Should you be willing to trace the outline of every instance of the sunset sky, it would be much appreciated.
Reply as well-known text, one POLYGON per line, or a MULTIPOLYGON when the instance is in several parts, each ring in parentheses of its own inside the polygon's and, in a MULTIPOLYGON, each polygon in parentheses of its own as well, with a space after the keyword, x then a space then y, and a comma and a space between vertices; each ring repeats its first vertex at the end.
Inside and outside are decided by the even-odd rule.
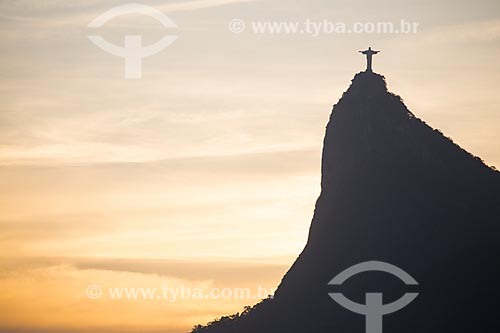
MULTIPOLYGON (((374 57, 374 71, 386 76, 389 90, 401 96, 410 110, 488 164, 500 166, 500 96, 498 92, 500 72, 500 2, 496 0, 461 1, 329 0, 294 1, 276 0, 234 0, 142 1, 169 16, 179 27, 166 30, 179 38, 165 50, 144 60, 141 80, 125 80, 123 59, 102 51, 86 38, 97 31, 86 26, 102 12, 128 1, 66 0, 0 0, 0 250, 0 332, 187 332, 191 327, 256 303, 259 299, 157 300, 113 300, 106 296, 94 300, 86 296, 87 285, 98 284, 101 288, 183 286, 189 288, 275 288, 306 242, 309 225, 320 188, 320 159, 324 130, 333 104, 339 100, 355 73, 365 69, 365 59, 357 52, 370 46, 382 52, 374 57), (418 32, 409 34, 333 34, 253 33, 250 22, 302 22, 306 21, 359 22, 419 22, 418 32), (245 21, 246 30, 235 35, 228 27, 233 18, 245 21)), ((97 32, 115 45, 123 45, 124 34, 142 34, 146 46, 165 36, 165 28, 150 17, 128 14, 110 21, 97 32)))

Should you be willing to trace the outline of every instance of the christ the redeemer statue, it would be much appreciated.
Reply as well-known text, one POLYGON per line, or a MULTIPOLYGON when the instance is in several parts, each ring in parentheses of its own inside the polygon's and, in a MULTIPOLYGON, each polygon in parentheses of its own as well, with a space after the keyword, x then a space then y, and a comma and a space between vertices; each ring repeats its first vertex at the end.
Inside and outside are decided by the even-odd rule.
POLYGON ((368 50, 362 51, 358 51, 361 53, 367 56, 367 67, 366 72, 372 72, 372 56, 375 54, 379 53, 381 51, 376 51, 371 49, 371 47, 369 47, 368 50))

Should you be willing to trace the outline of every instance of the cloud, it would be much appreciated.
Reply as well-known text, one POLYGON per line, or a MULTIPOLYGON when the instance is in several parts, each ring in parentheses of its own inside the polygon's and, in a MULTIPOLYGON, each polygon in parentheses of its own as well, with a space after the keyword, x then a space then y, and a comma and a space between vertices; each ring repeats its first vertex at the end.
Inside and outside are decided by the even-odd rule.
POLYGON ((151 275, 170 279, 176 283, 204 283, 208 281, 213 285, 221 288, 239 286, 255 287, 258 283, 267 284, 271 281, 278 282, 281 276, 285 273, 294 257, 284 258, 280 257, 240 259, 236 261, 228 259, 202 258, 183 259, 113 258, 71 257, 1 257, 0 279, 11 276, 17 275, 21 272, 44 270, 48 268, 54 269, 58 267, 69 267, 73 270, 90 271, 104 271, 151 275))
MULTIPOLYGON (((96 0, 74 1, 69 2, 57 0, 47 1, 25 0, 19 0, 15 1, 2 1, 0 4, 1 18, 10 22, 33 23, 44 24, 48 26, 56 24, 72 25, 76 21, 92 19, 92 16, 97 14, 101 11, 126 3, 123 1, 108 1, 108 4, 96 0)), ((261 1, 262 0, 194 0, 190 1, 180 1, 164 3, 164 1, 150 1, 149 5, 166 13, 173 12, 194 11, 223 6, 234 5, 245 3, 261 1)))
POLYGON ((439 26, 426 33, 424 36, 424 41, 428 43, 438 44, 469 43, 484 43, 491 42, 496 43, 500 42, 500 20, 486 20, 484 21, 463 23, 461 24, 452 24, 444 26, 439 26))
POLYGON ((0 196, 2 215, 0 221, 2 245, 0 251, 15 251, 21 254, 53 255, 63 252, 68 255, 105 256, 146 256, 190 257, 202 253, 208 256, 220 256, 230 254, 235 257, 264 255, 269 251, 278 255, 289 255, 298 253, 304 245, 311 209, 319 191, 319 171, 320 149, 256 152, 252 153, 178 158, 142 163, 108 163, 73 165, 13 165, 0 167, 4 190, 0 196))
POLYGON ((261 1, 259 0, 197 0, 191 1, 180 2, 158 6, 157 8, 166 12, 187 11, 193 11, 203 9, 211 8, 221 6, 252 2, 261 1))
POLYGON ((270 265, 249 263, 188 262, 161 260, 140 260, 30 258, 2 258, 0 274, 0 307, 2 311, 0 315, 0 332, 111 332, 119 328, 119 332, 185 332, 196 323, 203 323, 225 313, 240 311, 244 305, 254 304, 259 299, 217 298, 193 298, 186 291, 183 295, 181 290, 201 290, 205 296, 217 286, 216 279, 223 275, 225 280, 218 284, 221 288, 252 287, 252 295, 257 295, 257 282, 263 288, 270 289, 275 288, 284 269, 283 265, 268 275, 270 265), (155 297, 141 297, 113 299, 109 293, 110 288, 115 290, 119 288, 150 289, 155 297), (102 296, 97 299, 89 299, 86 295, 87 286, 92 285, 100 285, 102 296), (249 273, 260 277, 250 285, 241 284, 249 273), (177 296, 163 293, 164 288, 177 292, 177 296), (186 274, 188 279, 177 277, 186 274))

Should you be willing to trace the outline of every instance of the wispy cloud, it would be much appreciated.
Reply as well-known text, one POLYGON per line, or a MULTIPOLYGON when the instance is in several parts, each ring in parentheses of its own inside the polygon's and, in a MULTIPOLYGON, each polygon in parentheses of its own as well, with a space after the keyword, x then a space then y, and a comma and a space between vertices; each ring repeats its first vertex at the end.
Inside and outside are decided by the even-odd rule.
MULTIPOLYGON (((82 28, 89 22, 95 17, 104 11, 123 3, 113 1, 108 4, 102 1, 86 1, 80 2, 54 1, 46 1, 25 0, 21 1, 7 1, 0 3, 0 34, 14 33, 8 29, 15 23, 18 29, 33 29, 35 26, 37 30, 52 29, 59 27, 67 27, 82 28), (24 9, 29 7, 29 11, 24 9)), ((231 5, 262 1, 263 0, 196 0, 192 1, 179 1, 166 3, 160 2, 149 2, 149 5, 167 14, 170 13, 196 11, 231 5)), ((130 26, 131 23, 127 24, 114 24, 114 26, 130 26)), ((135 27, 137 22, 132 22, 135 27)), ((37 31, 37 35, 42 32, 37 31)), ((22 32, 16 35, 23 34, 22 32)))
POLYGON ((197 0, 193 1, 180 2, 162 5, 157 6, 158 9, 163 10, 167 12, 188 11, 192 11, 222 6, 229 5, 251 2, 262 1, 260 0, 197 0))
POLYGON ((425 41, 435 44, 440 43, 462 43, 479 42, 477 43, 486 42, 500 42, 500 20, 485 20, 487 21, 472 22, 442 26, 437 27, 425 35, 425 41))
POLYGON ((119 332, 187 332, 195 323, 203 323, 225 313, 239 311, 246 305, 250 305, 259 300, 239 297, 198 299, 189 295, 181 290, 199 290, 208 295, 210 290, 226 288, 231 291, 240 288, 248 288, 254 295, 258 295, 259 287, 272 292, 276 287, 287 266, 252 262, 156 260, 73 258, 21 258, 0 258, 0 301, 1 315, 0 332, 115 332, 119 326, 119 332), (110 296, 109 288, 115 289, 132 288, 150 289, 157 297, 151 298, 145 297, 114 299, 110 296), (96 299, 91 299, 86 296, 86 288, 90 285, 99 285, 103 295, 96 299), (168 288, 173 293, 165 294, 163 288, 168 288), (258 281, 252 280, 255 276, 260 276, 258 281))

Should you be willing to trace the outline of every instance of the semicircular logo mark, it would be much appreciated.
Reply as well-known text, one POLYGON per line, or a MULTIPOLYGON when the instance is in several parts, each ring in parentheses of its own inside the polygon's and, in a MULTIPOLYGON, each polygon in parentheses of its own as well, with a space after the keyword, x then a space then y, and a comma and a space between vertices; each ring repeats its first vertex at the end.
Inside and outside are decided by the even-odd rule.
MULTIPOLYGON (((177 39, 177 35, 166 35, 154 44, 144 47, 142 45, 142 36, 138 35, 126 35, 124 39, 124 46, 118 46, 109 42, 99 35, 88 35, 89 40, 107 53, 124 58, 125 62, 125 78, 136 79, 142 77, 142 59, 158 53, 170 45, 177 39)), ((117 17, 128 14, 140 14, 154 18, 166 28, 177 28, 175 22, 163 13, 152 7, 141 4, 132 3, 114 7, 101 14, 88 24, 88 28, 96 28, 101 27, 110 20, 117 17)))
MULTIPOLYGON (((395 312, 403 308, 412 302, 418 295, 418 293, 405 293, 400 299, 388 304, 383 304, 382 293, 366 293, 366 304, 360 304, 349 299, 340 293, 329 293, 328 295, 339 304, 350 311, 366 316, 366 333, 382 333, 382 316, 395 312)), ((379 271, 391 274, 399 278, 407 285, 418 285, 417 281, 406 272, 399 268, 388 263, 377 261, 368 261, 350 267, 340 273, 329 282, 328 285, 341 285, 348 279, 353 276, 360 273, 372 271, 379 271)))

